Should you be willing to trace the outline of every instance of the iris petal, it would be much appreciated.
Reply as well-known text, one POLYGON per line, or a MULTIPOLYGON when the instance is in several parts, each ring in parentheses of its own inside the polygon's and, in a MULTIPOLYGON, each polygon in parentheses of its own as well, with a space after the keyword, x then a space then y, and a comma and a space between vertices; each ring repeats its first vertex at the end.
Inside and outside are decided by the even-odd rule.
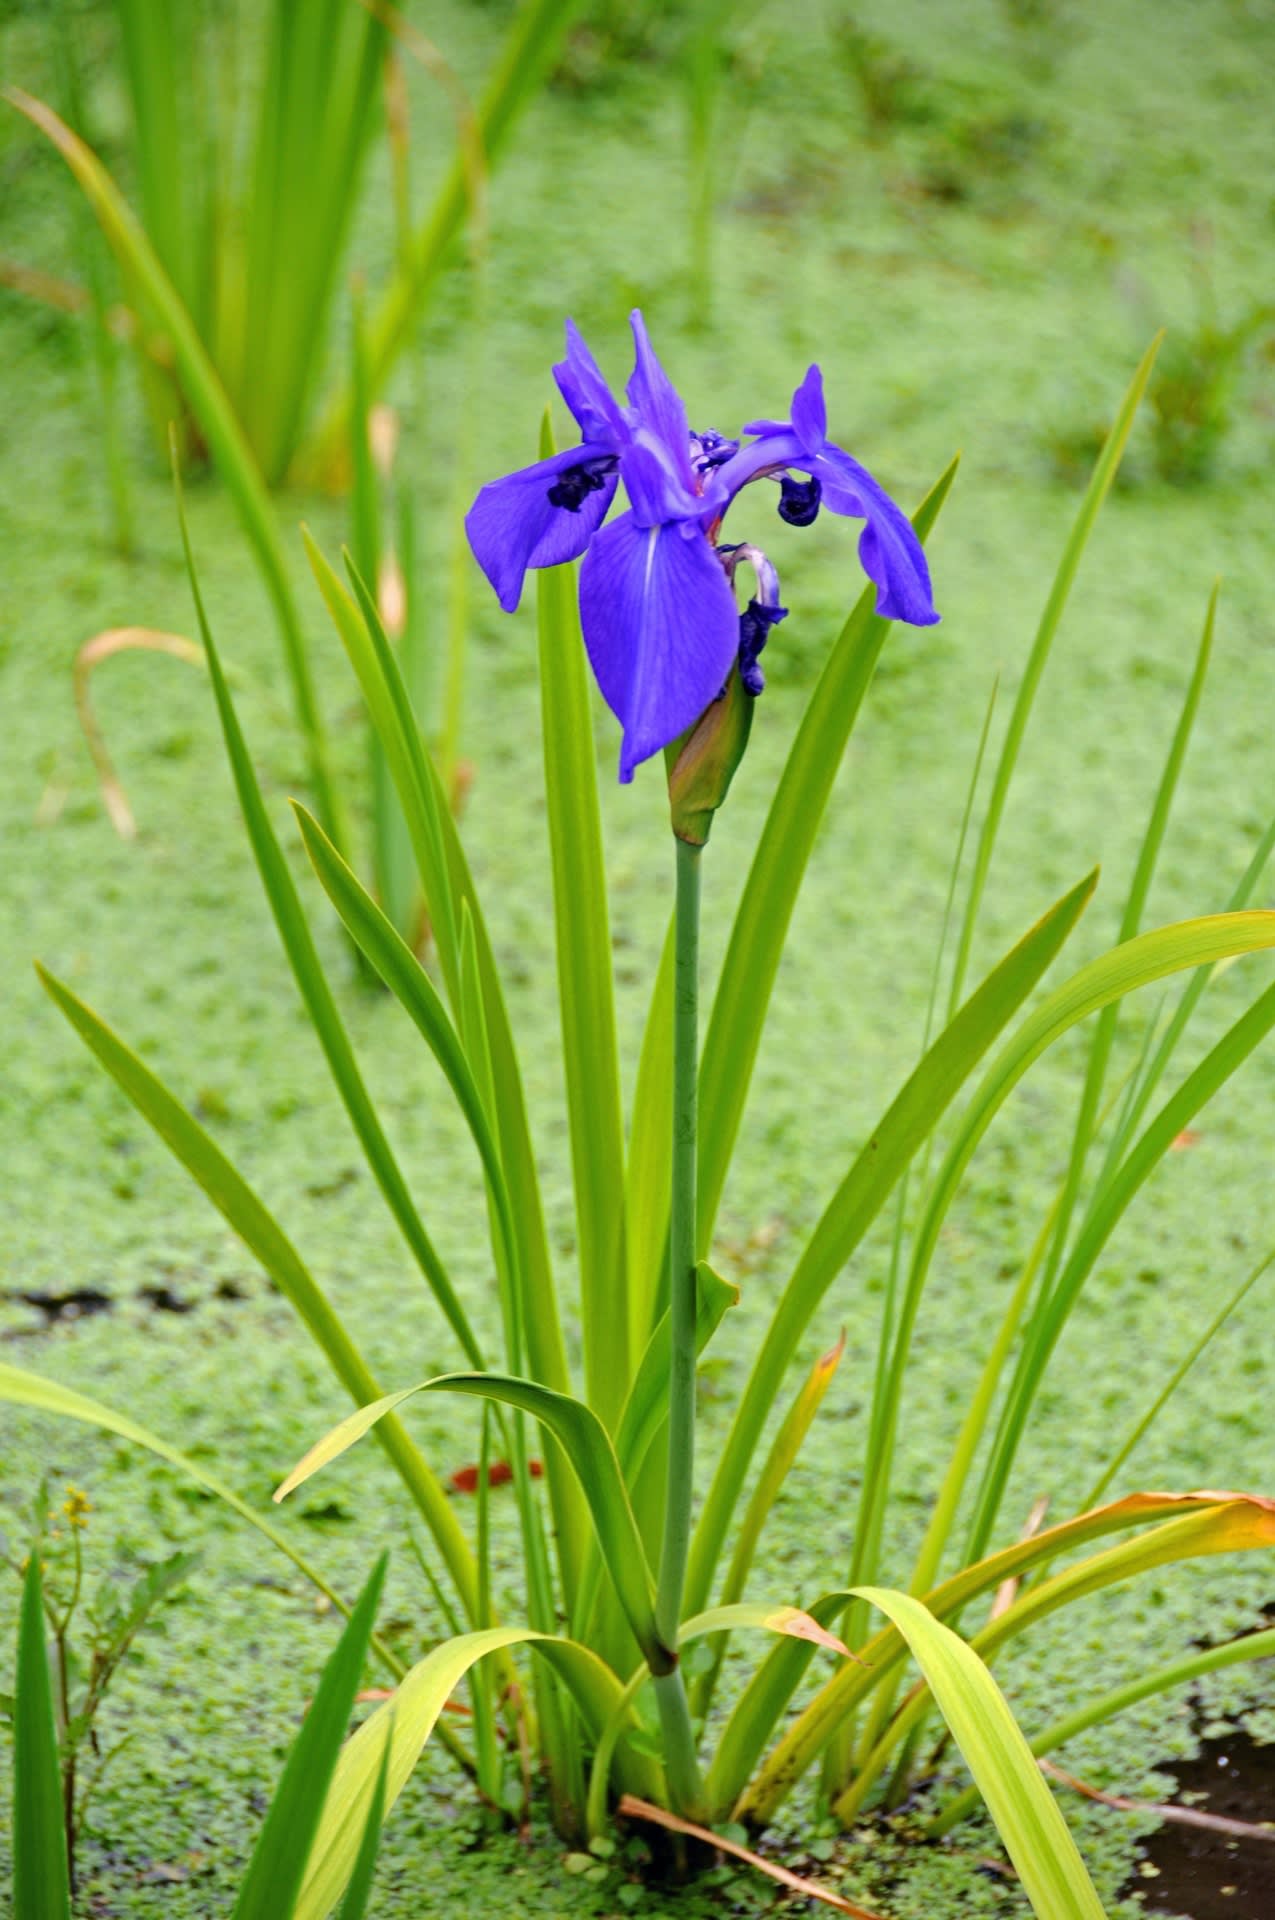
POLYGON ((918 626, 938 624, 939 616, 934 607, 929 570, 923 548, 909 519, 869 472, 842 449, 829 442, 810 469, 823 485, 822 505, 836 513, 863 518, 866 522, 859 544, 859 557, 865 572, 878 588, 876 611, 883 616, 918 626))
POLYGON ((594 539, 580 572, 580 600, 583 633, 592 668, 607 703, 624 728, 619 779, 629 782, 636 766, 674 740, 696 720, 721 691, 736 656, 739 628, 735 601, 719 559, 697 528, 690 523, 643 527, 626 512, 594 539))
POLYGON ((639 310, 633 310, 631 321, 636 353, 635 366, 626 389, 629 401, 640 417, 640 423, 662 443, 670 458, 678 478, 688 492, 694 491, 694 477, 690 462, 690 433, 685 406, 650 345, 643 318, 639 310))
POLYGON ((623 414, 595 360, 572 320, 568 318, 565 323, 567 346, 566 358, 554 366, 554 375, 563 398, 579 425, 584 439, 605 446, 610 444, 619 449, 627 440, 628 430, 623 414))
POLYGON ((791 469, 808 474, 822 483, 821 505, 833 512, 868 521, 858 546, 862 565, 878 589, 876 609, 882 616, 921 626, 935 625, 940 619, 933 605, 929 571, 921 544, 906 515, 867 470, 842 449, 825 440, 819 452, 810 453, 790 428, 764 434, 717 471, 715 477, 732 499, 745 485, 760 476, 791 469))
POLYGON ((556 477, 590 457, 590 447, 568 449, 482 488, 464 522, 472 550, 506 613, 518 608, 526 568, 562 563, 583 553, 604 517, 616 490, 616 475, 606 476, 603 486, 586 497, 577 512, 553 506, 547 495, 556 477))
POLYGON ((821 371, 817 364, 810 367, 804 379, 794 394, 792 404, 792 429, 806 452, 813 455, 819 452, 825 444, 827 422, 821 371))
POLYGON ((696 492, 684 481, 678 463, 674 461, 662 440, 644 427, 638 427, 624 456, 623 477, 636 522, 645 528, 668 522, 702 519, 719 501, 725 502, 713 472, 705 476, 703 492, 696 492))

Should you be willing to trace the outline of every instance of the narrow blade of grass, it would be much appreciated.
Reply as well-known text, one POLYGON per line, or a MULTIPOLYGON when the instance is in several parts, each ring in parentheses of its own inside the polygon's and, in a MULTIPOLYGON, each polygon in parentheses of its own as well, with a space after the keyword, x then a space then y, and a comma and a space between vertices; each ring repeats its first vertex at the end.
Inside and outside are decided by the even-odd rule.
MULTIPOLYGON (((768 812, 737 911, 714 999, 703 1049, 699 1101, 698 1252, 706 1257, 792 912, 835 778, 891 625, 873 613, 874 589, 865 590, 844 626, 807 707, 768 812)), ((956 475, 954 460, 919 506, 912 522, 922 540, 928 538, 956 475)))
MULTIPOLYGON (((1141 928, 1146 901, 1167 828, 1170 810, 1201 698, 1212 649, 1219 587, 1215 582, 1209 601, 1195 664, 1136 861, 1117 936, 1119 942, 1130 940, 1141 928)), ((1093 1137, 1122 1006, 1118 1000, 1104 1007, 1095 1023, 1049 1260, 1046 1265, 1038 1311, 1043 1311, 1064 1250, 1093 1137)))
MULTIPOLYGON (((740 1601, 762 1532, 834 1377, 845 1348, 844 1330, 835 1346, 816 1358, 776 1433, 740 1523, 719 1599, 724 1606, 740 1601)), ((716 1648, 713 1664, 695 1683, 692 1692, 692 1711, 698 1718, 707 1714, 714 1694, 727 1646, 723 1637, 716 1648)))
POLYGON ((986 1468, 971 1529, 969 1558, 977 1557, 989 1539, 1023 1432, 1047 1365, 1094 1264, 1129 1205, 1195 1115, 1248 1058, 1275 1025, 1275 987, 1271 985, 1214 1046, 1161 1109, 1093 1205, 1053 1291, 1028 1330, 986 1468))
POLYGON ((408 692, 370 589, 351 565, 352 599, 304 526, 303 541, 311 567, 353 671, 402 808, 434 936, 439 963, 454 1008, 459 990, 457 920, 439 816, 440 801, 408 692))
POLYGON ((1275 1247, 1251 1268, 1242 1282, 1230 1295, 1175 1368, 1164 1385, 1108 1460, 1085 1501, 1086 1506, 1097 1505, 1113 1480, 1189 1373, 1256 1284, 1275 1264, 1275 1247))
MULTIPOLYGON (((1162 1079, 1216 970, 1216 965, 1200 969, 1188 983, 1170 1021, 1145 1066, 1109 1145, 1107 1156, 1097 1184, 1102 1187, 1129 1144, 1158 1084, 1162 1079)), ((1225 912, 1241 911, 1249 905, 1275 848, 1275 817, 1271 819, 1252 854, 1248 866, 1226 903, 1225 912)))
POLYGON ((20 1618, 14 1710, 13 1811, 13 1878, 14 1920, 71 1920, 69 1870, 63 1814, 60 1764, 46 1642, 41 1568, 38 1553, 33 1550, 27 1563, 20 1618))
MULTIPOLYGON (((902 1304, 889 1385, 889 1425, 887 1446, 881 1454, 874 1497, 885 1500, 912 1338, 940 1230, 977 1145, 1025 1072, 1063 1033, 1123 995, 1209 960, 1275 947, 1275 913, 1250 912, 1193 919, 1141 934, 1095 959, 1054 990, 1026 1018, 989 1067, 962 1114, 935 1178, 917 1231, 905 1298, 902 1304)), ((980 1526, 994 1514, 993 1506, 980 1504, 980 1526)))
POLYGON ((327 1792, 347 1730, 388 1563, 381 1554, 328 1662, 291 1752, 251 1858, 233 1910, 232 1920, 289 1920, 298 1897, 310 1849, 320 1821, 327 1792))
POLYGON ((1163 336, 1157 333, 1138 365, 1096 464, 1052 584, 1013 707, 995 773, 986 816, 981 828, 950 986, 950 1012, 959 1004, 994 848, 1022 742, 1044 669, 1093 527, 1118 470, 1138 408, 1149 381, 1163 336))
POLYGON ((205 611, 197 579, 179 486, 178 501, 189 579, 226 748, 250 844, 271 912, 306 1010, 351 1123, 388 1208, 466 1357, 477 1366, 484 1364, 481 1349, 445 1267, 424 1226, 362 1078, 347 1033, 326 978, 294 883, 268 816, 205 611))

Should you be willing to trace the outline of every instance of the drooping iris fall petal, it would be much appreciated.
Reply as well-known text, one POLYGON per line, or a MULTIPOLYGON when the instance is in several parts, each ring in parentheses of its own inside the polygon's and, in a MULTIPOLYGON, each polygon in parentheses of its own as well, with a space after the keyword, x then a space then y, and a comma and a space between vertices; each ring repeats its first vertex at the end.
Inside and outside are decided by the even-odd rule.
POLYGON ((737 656, 740 615, 717 554, 693 522, 642 527, 626 512, 602 531, 591 544, 580 574, 581 623, 591 664, 606 702, 624 727, 619 779, 629 782, 636 766, 682 734, 720 693, 737 656))
POLYGON ((556 454, 483 487, 465 519, 466 532, 473 552, 506 613, 517 609, 527 568, 559 564, 583 554, 609 508, 616 489, 618 460, 613 454, 590 455, 588 447, 578 447, 556 454), (565 490, 580 503, 572 509, 557 504, 549 495, 565 490))

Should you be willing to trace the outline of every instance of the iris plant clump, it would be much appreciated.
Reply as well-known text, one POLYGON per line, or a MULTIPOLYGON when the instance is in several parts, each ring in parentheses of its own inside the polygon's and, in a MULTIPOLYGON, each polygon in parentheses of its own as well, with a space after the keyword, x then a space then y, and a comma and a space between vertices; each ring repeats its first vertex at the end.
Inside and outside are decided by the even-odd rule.
MULTIPOLYGON (((374 1573, 338 1662, 325 1762, 290 1765, 254 1861, 254 1920, 311 1920, 363 1911, 378 1830, 435 1731, 494 1807, 525 1811, 534 1765, 561 1835, 601 1839, 615 1813, 675 1828, 766 1827, 803 1778, 844 1826, 872 1799, 894 1806, 933 1765, 926 1724, 943 1716, 1036 1911, 1052 1920, 1102 1920, 1097 1894, 1032 1755, 1221 1663, 1270 1652, 1269 1632, 1143 1670, 1024 1738, 987 1667, 1002 1647, 1060 1609, 1170 1562, 1275 1544, 1275 1500, 1212 1492, 1107 1494, 1159 1409, 1275 1255, 1267 1255, 1218 1308, 1153 1404, 1116 1438, 1078 1510, 1025 1538, 1005 1495, 1056 1344, 1121 1218, 1194 1117, 1275 1027, 1275 985, 1266 986, 1163 1097, 1162 1086, 1221 961, 1275 949, 1275 914, 1249 908, 1275 845, 1273 819, 1220 912, 1147 931, 1142 919, 1211 654, 1216 590, 1112 947, 1046 990, 1043 982, 1094 895, 1092 871, 1051 904, 971 990, 966 979, 995 842, 1037 686, 1156 357, 1153 343, 1126 393, 1054 577, 995 767, 958 925, 943 924, 917 1063, 858 1146, 773 1301, 743 1299, 711 1266, 715 1229, 792 914, 834 780, 893 623, 937 620, 923 548, 955 476, 949 467, 909 521, 865 469, 829 437, 818 367, 798 385, 787 420, 757 419, 736 439, 694 431, 635 314, 636 366, 620 403, 573 327, 556 378, 582 438, 534 464, 482 488, 466 521, 477 560, 509 611, 536 568, 541 717, 576 1232, 579 1368, 552 1253, 513 1023, 474 873, 371 590, 348 559, 349 589, 311 541, 308 558, 357 680, 401 807, 435 945, 428 971, 307 808, 295 812, 311 866, 355 945, 428 1049, 474 1146, 475 1223, 500 1304, 500 1352, 482 1341, 372 1100, 260 787, 186 549, 213 692, 252 852, 314 1034, 407 1256, 454 1338, 458 1370, 388 1390, 284 1228, 195 1117, 76 993, 41 971, 59 1010, 253 1253, 319 1345, 354 1408, 285 1479, 279 1499, 373 1431, 429 1537, 423 1565, 452 1633, 410 1667, 372 1639, 394 1689, 335 1755, 380 1585, 374 1573), (909 1360, 947 1220, 982 1139, 1042 1052, 1095 1015, 1064 1178, 1005 1303, 909 1571, 882 1585, 897 1550, 893 1458, 907 1407, 909 1360), (828 652, 768 806, 720 965, 701 1047, 699 935, 702 849, 748 740, 768 636, 785 616, 775 565, 754 538, 721 537, 738 495, 758 480, 773 486, 780 520, 800 529, 825 508, 863 521, 858 550, 869 583, 828 652), (676 896, 627 1114, 622 1109, 607 891, 586 657, 622 730, 620 779, 664 751, 675 840, 676 896), (818 1564, 787 1571, 783 1593, 755 1596, 758 1545, 844 1351, 805 1345, 836 1286, 836 1322, 865 1312, 860 1263, 879 1222, 890 1244, 872 1380, 844 1437, 848 1481, 828 1494, 853 1520, 844 1581, 817 1593, 818 1564), (476 1527, 469 1531, 411 1430, 409 1403, 422 1392, 480 1401, 476 1527), (753 1351, 710 1477, 695 1478, 695 1387, 700 1356, 733 1312, 753 1351), (1187 983, 1162 1031, 1152 1031, 1117 1100, 1108 1085, 1124 996, 1181 974, 1187 983), (509 1480, 524 1573, 517 1593, 495 1590, 490 1507, 509 1480), (762 1635, 762 1654, 732 1697, 723 1649, 728 1635, 762 1635), (458 1733, 443 1709, 465 1683, 471 1719, 458 1733), (741 609, 734 588, 742 566, 754 588, 741 609)), ((167 1439, 93 1399, 4 1363, 0 1398, 101 1427, 156 1453, 220 1498, 333 1595, 290 1537, 167 1439)), ((52 1781, 55 1742, 33 1650, 26 1743, 52 1781)), ((418 1298, 406 1295, 392 1351, 417 1338, 418 1298)), ((960 1792, 933 1813, 935 1835, 968 1810, 960 1792)), ((984 729, 965 814, 979 795, 984 729)), ((959 828, 949 906, 963 874, 959 828)))
POLYGON ((794 395, 790 421, 758 420, 744 429, 749 445, 712 430, 691 432, 684 404, 652 349, 640 311, 631 315, 636 357, 624 407, 617 402, 577 329, 567 321, 567 358, 553 369, 560 391, 581 431, 582 443, 482 488, 465 523, 476 556, 507 612, 517 609, 527 568, 556 566, 581 557, 579 617, 594 676, 623 729, 618 777, 629 783, 638 764, 668 749, 672 822, 677 841, 673 1055, 673 1141, 668 1268, 670 1338, 665 1506, 649 1662, 662 1724, 670 1786, 682 1812, 702 1810, 703 1794, 687 1695, 677 1655, 691 1529, 696 1341, 700 1294, 696 1260, 700 852, 747 742, 752 703, 765 685, 758 659, 771 628, 785 617, 775 568, 759 547, 718 538, 735 497, 753 480, 777 480, 779 517, 795 526, 811 525, 821 505, 865 521, 859 556, 876 589, 877 616, 925 625, 937 622, 923 549, 907 518, 861 464, 827 438, 821 372, 813 365, 794 395), (757 590, 740 615, 732 581, 742 559, 752 566, 757 590), (613 520, 605 519, 622 480, 630 506, 613 520))

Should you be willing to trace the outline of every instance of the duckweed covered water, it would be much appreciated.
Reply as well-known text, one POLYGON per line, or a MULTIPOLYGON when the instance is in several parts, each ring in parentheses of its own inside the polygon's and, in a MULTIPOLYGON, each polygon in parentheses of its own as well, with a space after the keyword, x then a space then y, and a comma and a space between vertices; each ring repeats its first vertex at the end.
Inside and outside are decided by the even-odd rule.
MULTIPOLYGON (((679 102, 660 61, 596 25, 524 125, 496 189, 486 332, 466 339, 457 282, 445 283, 419 348, 394 381, 442 635, 448 519, 459 461, 476 480, 529 456, 565 309, 615 372, 625 364, 625 312, 638 299, 702 426, 781 406, 811 357, 823 361, 834 427, 905 501, 917 499, 959 445, 963 471, 931 548, 942 627, 894 635, 838 783, 790 938, 714 1256, 744 1291, 703 1371, 705 1471, 767 1311, 826 1196, 914 1059, 967 769, 994 675, 1005 714, 1076 500, 1074 482, 1154 326, 1193 329, 1205 274, 1224 316, 1262 298, 1272 232, 1269 117, 1262 106, 1275 20, 1264 5, 971 7, 915 3, 860 7, 857 26, 878 40, 867 75, 849 15, 804 4, 762 9, 739 36, 712 289, 687 275, 679 102)), ((259 1500, 343 1403, 284 1304, 55 1016, 29 970, 37 954, 114 1023, 188 1100, 278 1213, 390 1382, 444 1369, 453 1349, 377 1201, 294 995, 240 829, 206 685, 179 662, 130 656, 101 669, 95 698, 142 829, 126 846, 105 819, 71 704, 70 661, 91 633, 128 622, 191 631, 170 495, 133 415, 140 553, 115 557, 79 336, 49 311, 4 294, 0 308, 5 407, 0 439, 4 1072, 0 1085, 6 1183, 0 1323, 5 1355, 130 1410, 259 1500), (110 1310, 50 1326, 19 1294, 103 1293, 110 1310)), ((1216 658, 1148 917, 1156 922, 1221 905, 1275 804, 1270 366, 1241 377, 1234 424, 1206 486, 1165 485, 1145 422, 1091 548, 1043 690, 994 868, 979 958, 995 956, 1097 858, 1105 879, 1074 946, 1077 961, 1114 938, 1125 882, 1189 670, 1212 575, 1226 576, 1216 658)), ((130 1739, 96 1794, 83 1854, 83 1911, 180 1920, 224 1910, 334 1629, 287 1566, 157 1463, 107 1439, 5 1410, 0 1487, 10 1537, 41 1473, 88 1487, 91 1565, 105 1575, 194 1542, 202 1556, 188 1587, 139 1642, 103 1714, 104 1744, 130 1739)), ((1269 1155, 1275 1064, 1268 1049, 1203 1117, 1112 1243, 1061 1348, 1005 1509, 1024 1516, 1040 1493, 1064 1514, 1218 1299, 1275 1238, 1269 1155)), ((504 620, 474 583, 464 747, 477 772, 464 826, 511 995, 564 1295, 573 1257, 531 615, 504 620)), ((916 1348, 889 1566, 904 1579, 946 1449, 1014 1275, 1064 1165, 1082 1036, 1035 1069, 982 1149, 945 1234, 916 1348)), ((388 1831, 376 1911, 388 1920, 492 1907, 557 1916, 768 1911, 771 1889, 742 1875, 683 1894, 640 1888, 623 1853, 579 1872, 551 1836, 490 1833, 446 1759, 430 1754, 388 1831)), ((1045 1625, 1000 1671, 1028 1728, 1142 1665, 1254 1623, 1272 1571, 1253 1557, 1173 1569, 1045 1625)), ((477 1171, 436 1076, 387 1000, 363 987, 298 858, 296 866, 365 1069, 429 1223, 486 1334, 496 1326, 477 1171)), ((847 1357, 770 1531, 754 1591, 805 1600, 845 1576, 884 1259, 879 1236, 857 1256, 809 1334, 811 1355, 846 1326, 847 1357)), ((704 878, 711 968, 802 701, 858 583, 844 526, 773 538, 792 614, 767 653, 768 692, 704 878)), ((1123 1485, 1275 1487, 1267 1300, 1258 1290, 1129 1464, 1123 1485)), ((785 1816, 777 1851, 900 1920, 1026 1911, 981 1823, 929 1852, 873 1825, 829 1848, 800 1801, 785 1816)), ((193 490, 192 526, 214 628, 239 677, 240 711, 281 831, 303 775, 271 622, 228 502, 211 484, 193 490)), ((614 787, 615 729, 597 714, 623 1049, 630 1079, 672 883, 658 779, 614 787)), ((366 1447, 310 1487, 286 1524, 347 1592, 381 1543, 395 1549, 385 1619, 405 1654, 441 1630, 411 1559, 393 1478, 366 1447)), ((67 188, 56 163, 13 121, 3 127, 3 253, 69 273, 67 188)), ((1078 1776, 1140 1797, 1172 1790, 1154 1763, 1193 1745, 1186 1702, 1150 1702, 1058 1756, 1078 1776)), ((340 503, 294 493, 280 501, 342 768, 358 782, 364 747, 355 698, 290 531, 303 515, 329 547, 346 534, 340 503)), ((1114 1914, 1137 1832, 1128 1816, 1068 1801, 1067 1811, 1114 1914)), ((501 32, 502 8, 446 6, 431 29, 474 81, 501 32)), ((15 10, 0 25, 3 73, 37 91, 50 83, 40 13, 15 10)), ((477 1428, 428 1403, 412 1419, 440 1471, 474 1458, 477 1428)), ((1192 1047, 1202 1049, 1270 974, 1248 959, 1209 993, 1192 1047)), ((1213 1723, 1265 1702, 1270 1677, 1233 1668, 1203 1690, 1213 1723)), ((372 180, 353 260, 375 277, 388 254, 388 192, 372 180)), ((419 191, 443 164, 442 133, 417 94, 419 191)), ((104 76, 96 95, 111 159, 123 106, 104 76)), ((0 1587, 0 1645, 12 1645, 17 1588, 0 1587)), ((1155 1008, 1149 995, 1127 1015, 1129 1055, 1155 1008)))

